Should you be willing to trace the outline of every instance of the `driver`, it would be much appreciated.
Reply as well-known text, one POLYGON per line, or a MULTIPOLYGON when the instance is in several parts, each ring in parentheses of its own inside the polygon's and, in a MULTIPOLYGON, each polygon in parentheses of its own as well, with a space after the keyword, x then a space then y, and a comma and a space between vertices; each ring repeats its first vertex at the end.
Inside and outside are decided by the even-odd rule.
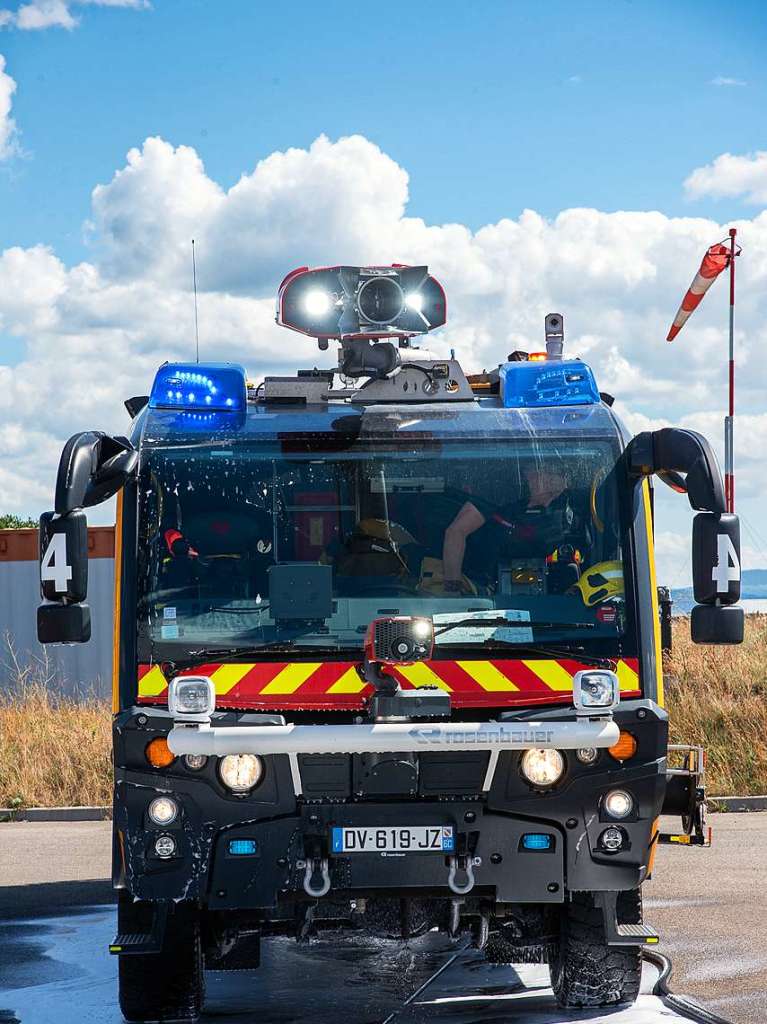
POLYGON ((483 528, 487 529, 489 545, 500 553, 513 556, 526 553, 547 556, 563 541, 573 525, 574 515, 569 496, 567 476, 563 468, 532 463, 523 469, 525 485, 521 498, 498 507, 475 496, 465 502, 445 531, 443 547, 444 590, 459 592, 463 591, 462 574, 467 538, 483 528))

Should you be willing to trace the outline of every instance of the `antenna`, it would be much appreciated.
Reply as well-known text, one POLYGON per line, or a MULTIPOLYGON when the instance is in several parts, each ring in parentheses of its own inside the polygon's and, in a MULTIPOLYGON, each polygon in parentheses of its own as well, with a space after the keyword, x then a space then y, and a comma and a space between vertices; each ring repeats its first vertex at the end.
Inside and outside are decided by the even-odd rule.
POLYGON ((194 307, 195 330, 196 352, 196 362, 199 363, 199 342, 198 319, 197 296, 196 270, 195 249, 195 241, 193 237, 191 241, 192 251, 193 275, 194 307))

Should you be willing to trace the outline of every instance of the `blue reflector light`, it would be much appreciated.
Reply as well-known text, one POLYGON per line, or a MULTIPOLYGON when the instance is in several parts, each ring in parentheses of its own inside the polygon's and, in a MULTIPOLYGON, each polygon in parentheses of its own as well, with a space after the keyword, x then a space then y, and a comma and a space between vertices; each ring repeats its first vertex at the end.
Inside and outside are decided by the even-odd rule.
POLYGON ((241 365, 228 363, 191 364, 179 363, 167 363, 158 370, 151 390, 149 406, 154 409, 173 409, 204 415, 214 412, 242 412, 246 409, 247 395, 245 370, 241 365))
POLYGON ((499 370, 501 394, 505 408, 521 408, 594 404, 600 402, 599 392, 591 368, 579 360, 553 361, 512 362, 502 365, 499 370))
POLYGON ((257 842, 253 839, 234 839, 229 841, 229 851, 230 855, 254 855, 257 850, 257 842))
POLYGON ((529 833, 522 836, 522 845, 523 849, 532 851, 543 850, 548 850, 553 848, 553 836, 547 834, 529 833))

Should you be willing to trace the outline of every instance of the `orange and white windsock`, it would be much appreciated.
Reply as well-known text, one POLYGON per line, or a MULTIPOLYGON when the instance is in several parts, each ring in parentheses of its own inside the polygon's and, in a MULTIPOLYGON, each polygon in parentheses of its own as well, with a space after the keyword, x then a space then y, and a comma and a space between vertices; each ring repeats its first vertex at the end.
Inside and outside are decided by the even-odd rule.
POLYGON ((671 342, 677 335, 693 311, 697 308, 706 292, 718 275, 728 267, 731 256, 731 249, 723 243, 717 243, 708 249, 703 259, 699 270, 685 295, 667 336, 667 341, 671 342))

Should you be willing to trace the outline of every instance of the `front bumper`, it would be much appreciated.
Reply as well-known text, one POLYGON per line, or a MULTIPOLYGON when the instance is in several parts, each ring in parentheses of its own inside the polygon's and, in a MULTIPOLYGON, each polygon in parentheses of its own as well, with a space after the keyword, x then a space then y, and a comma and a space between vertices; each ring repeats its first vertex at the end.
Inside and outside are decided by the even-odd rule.
POLYGON ((608 748, 618 741, 619 727, 612 719, 574 718, 562 721, 380 723, 303 725, 229 726, 175 724, 168 737, 169 748, 176 755, 197 754, 212 756, 252 753, 262 755, 405 753, 421 750, 431 752, 458 751, 504 751, 537 748, 572 750, 588 747, 608 748))

